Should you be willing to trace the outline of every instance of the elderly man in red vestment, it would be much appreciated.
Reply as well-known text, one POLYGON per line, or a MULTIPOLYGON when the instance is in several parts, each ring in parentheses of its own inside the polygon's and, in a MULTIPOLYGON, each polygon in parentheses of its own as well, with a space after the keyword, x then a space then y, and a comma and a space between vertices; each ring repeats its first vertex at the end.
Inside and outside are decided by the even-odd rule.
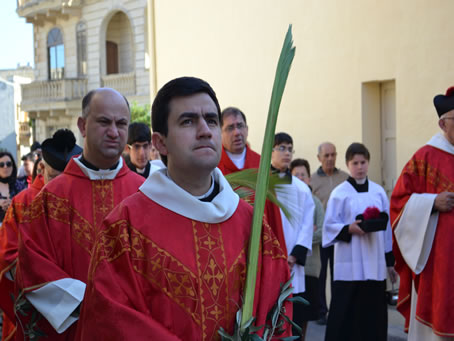
POLYGON ((17 315, 21 319, 17 333, 34 339, 45 334, 51 340, 70 340, 74 338, 79 316, 79 308, 84 296, 92 247, 99 228, 106 215, 126 197, 136 192, 143 182, 143 178, 129 170, 120 156, 125 146, 130 115, 129 105, 125 97, 115 90, 106 88, 89 91, 82 101, 82 115, 78 119, 78 126, 84 139, 84 149, 82 155, 70 160, 63 173, 46 185, 29 206, 27 216, 19 226, 20 238, 16 283, 20 293, 16 301, 17 315), (33 314, 28 310, 36 310, 40 314, 33 314))
POLYGON ((409 340, 454 340, 454 278, 451 274, 454 263, 454 235, 452 230, 454 223, 454 86, 443 95, 438 95, 433 99, 438 115, 441 132, 432 137, 430 141, 416 152, 404 168, 391 196, 391 220, 393 228, 394 242, 393 248, 396 258, 396 269, 400 276, 399 300, 397 308, 406 318, 406 330, 409 334, 409 340))
MULTIPOLYGON (((252 216, 252 206, 239 199, 217 167, 221 152, 221 136, 218 101, 212 88, 203 80, 191 76, 171 80, 159 90, 152 107, 153 142, 167 167, 153 172, 141 187, 139 192, 123 201, 104 221, 103 229, 95 245, 89 272, 89 281, 78 330, 78 340, 220 340, 218 331, 221 326, 229 332, 233 332, 236 313, 240 306, 245 281, 247 252, 252 216)), ((290 279, 285 253, 265 221, 263 231, 254 310, 258 325, 263 325, 278 296, 280 284, 290 279)), ((291 328, 286 328, 283 336, 288 335, 291 328)))
MULTIPOLYGON (((227 107, 222 111, 221 116, 222 144, 222 154, 218 167, 224 175, 226 175, 246 169, 254 168, 258 169, 260 164, 260 155, 252 150, 247 144, 248 128, 245 114, 239 109, 235 107, 227 107)), ((284 237, 281 217, 279 207, 267 200, 264 212, 273 231, 284 248, 285 246, 285 241, 284 237)), ((252 204, 254 200, 254 196, 252 195, 244 200, 252 204)))
POLYGON ((18 231, 18 226, 27 216, 27 208, 45 184, 63 172, 70 158, 81 153, 82 149, 76 143, 75 135, 69 129, 60 129, 50 138, 45 140, 42 145, 43 160, 39 161, 38 166, 41 170, 42 175, 38 175, 33 182, 31 187, 23 191, 14 197, 0 228, 0 308, 5 312, 3 322, 2 334, 3 334, 2 340, 12 340, 15 332, 15 320, 12 296, 14 296, 14 276, 17 257, 19 232, 18 231))

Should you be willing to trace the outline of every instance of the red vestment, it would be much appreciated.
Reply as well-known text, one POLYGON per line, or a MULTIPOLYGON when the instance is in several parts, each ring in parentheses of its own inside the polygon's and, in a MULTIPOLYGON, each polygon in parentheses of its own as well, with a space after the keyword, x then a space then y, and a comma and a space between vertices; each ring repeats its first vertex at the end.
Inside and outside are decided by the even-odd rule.
MULTIPOLYGON (((243 169, 237 168, 235 164, 231 161, 223 146, 222 151, 221 159, 218 165, 218 167, 224 175, 240 171, 245 169, 256 168, 258 169, 260 165, 260 155, 252 150, 246 144, 246 152, 245 161, 243 169)), ((286 246, 283 232, 282 221, 279 207, 268 200, 267 199, 265 206, 264 214, 267 218, 269 224, 272 228, 274 233, 282 246, 286 253, 286 246)), ((244 199, 249 203, 253 204, 254 200, 254 196, 251 196, 244 199)))
POLYGON ((13 269, 16 263, 18 246, 18 225, 23 218, 25 208, 30 205, 33 199, 39 192, 44 185, 44 183, 42 175, 38 175, 32 184, 31 187, 22 191, 13 197, 11 204, 7 211, 0 230, 0 307, 4 313, 3 317, 2 340, 12 340, 15 330, 14 303, 11 296, 14 295, 14 282, 9 279, 5 276, 7 272, 13 269))
MULTIPOLYGON (((126 164, 120 169, 113 180, 90 180, 73 159, 68 164, 63 173, 47 184, 35 198, 28 208, 20 225, 20 239, 16 284, 21 295, 35 290, 50 282, 66 278, 76 279, 86 284, 89 263, 93 244, 98 230, 105 216, 126 197, 136 192, 145 179, 129 170, 126 164)), ((36 326, 52 340, 70 340, 74 338, 77 323, 72 324, 63 334, 57 334, 53 327, 39 314, 39 318, 36 326)), ((30 321, 22 321, 25 330, 30 327, 30 321)), ((22 337, 22 331, 19 327, 17 331, 18 337, 22 337)), ((19 311, 18 315, 22 319, 29 319, 30 314, 23 318, 19 311)))
MULTIPOLYGON (((406 318, 406 323, 405 327, 407 331, 409 326, 412 284, 413 280, 417 294, 416 320, 432 328, 434 333, 441 336, 454 336, 454 277, 451 272, 454 258, 454 235, 452 230, 454 225, 454 211, 444 213, 440 212, 435 236, 428 260, 422 272, 418 276, 408 267, 400 251, 397 243, 393 234, 393 250, 396 260, 395 267, 400 276, 399 298, 397 308, 406 318)), ((396 228, 404 208, 411 195, 415 193, 440 193, 444 191, 454 192, 453 154, 448 153, 432 146, 426 145, 417 151, 404 168, 393 191, 391 198, 391 208, 390 213, 393 230, 396 228)))
MULTIPOLYGON (((156 203, 140 191, 124 201, 107 217, 103 225, 103 231, 97 240, 89 272, 89 280, 82 309, 77 339, 86 341, 91 340, 219 340, 221 336, 217 332, 221 326, 232 335, 236 312, 240 306, 245 282, 247 253, 252 215, 252 207, 240 200, 235 213, 224 222, 213 224, 193 220, 171 211, 156 203)), ((263 230, 256 291, 254 314, 257 318, 257 325, 263 325, 267 315, 276 301, 282 284, 290 278, 286 254, 274 236, 271 229, 265 222, 263 230)), ((291 305, 286 302, 287 313, 291 315, 291 305)), ((291 331, 288 327, 284 336, 288 336, 291 331)))

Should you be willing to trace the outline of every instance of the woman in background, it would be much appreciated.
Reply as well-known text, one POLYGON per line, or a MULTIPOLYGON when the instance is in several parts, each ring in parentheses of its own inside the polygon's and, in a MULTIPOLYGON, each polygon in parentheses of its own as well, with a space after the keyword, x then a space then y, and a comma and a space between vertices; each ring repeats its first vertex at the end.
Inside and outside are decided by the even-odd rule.
POLYGON ((27 187, 26 183, 17 179, 17 168, 12 154, 6 151, 0 151, 0 221, 3 221, 6 211, 11 203, 11 199, 18 193, 27 187))
MULTIPOLYGON (((303 329, 301 340, 305 339, 308 321, 314 321, 319 319, 320 311, 320 306, 319 283, 318 277, 320 273, 321 264, 320 257, 320 247, 322 239, 322 229, 324 217, 324 211, 322 203, 313 193, 312 196, 315 206, 314 215, 314 228, 312 244, 312 251, 311 255, 307 257, 305 267, 305 281, 306 291, 300 295, 309 302, 309 305, 299 304, 294 305, 294 316, 300 316, 302 320, 297 322, 303 329)), ((291 162, 290 167, 291 174, 308 185, 310 184, 310 166, 307 160, 303 159, 296 159, 291 162)))

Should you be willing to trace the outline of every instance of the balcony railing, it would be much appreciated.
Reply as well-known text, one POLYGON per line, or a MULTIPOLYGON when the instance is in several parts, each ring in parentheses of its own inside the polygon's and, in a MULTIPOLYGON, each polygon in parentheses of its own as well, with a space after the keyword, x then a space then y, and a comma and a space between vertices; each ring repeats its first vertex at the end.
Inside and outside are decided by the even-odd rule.
POLYGON ((29 84, 22 85, 22 104, 29 104, 62 101, 68 101, 82 98, 87 92, 87 79, 60 79, 62 80, 40 81, 35 81, 29 84))
POLYGON ((134 95, 136 92, 136 88, 135 71, 130 73, 126 73, 114 74, 106 75, 102 77, 102 86, 111 88, 115 89, 124 95, 134 95))
POLYGON ((17 11, 20 16, 29 18, 33 18, 38 15, 50 18, 60 13, 64 14, 76 10, 80 10, 81 6, 81 0, 17 0, 17 11))

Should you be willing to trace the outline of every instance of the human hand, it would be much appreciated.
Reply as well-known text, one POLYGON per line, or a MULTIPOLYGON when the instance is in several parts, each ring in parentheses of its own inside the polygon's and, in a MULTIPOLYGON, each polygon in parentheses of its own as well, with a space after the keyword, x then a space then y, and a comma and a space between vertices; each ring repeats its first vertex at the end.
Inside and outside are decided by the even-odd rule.
POLYGON ((4 199, 0 200, 0 206, 2 209, 2 210, 6 212, 11 203, 11 199, 4 199))
POLYGON ((393 282, 393 284, 397 282, 398 276, 397 272, 395 271, 394 266, 393 268, 392 266, 387 268, 389 277, 391 282, 392 284, 393 282))
POLYGON ((348 230, 349 233, 352 234, 360 235, 360 236, 365 234, 365 232, 359 227, 358 223, 362 222, 360 221, 362 220, 356 220, 356 221, 350 224, 348 230))
POLYGON ((434 204, 434 208, 440 212, 446 212, 451 211, 454 207, 454 193, 452 192, 443 192, 441 193, 440 193, 436 196, 434 204))
POLYGON ((289 255, 288 258, 288 264, 291 271, 293 267, 295 265, 296 261, 297 260, 295 256, 291 255, 289 255))

